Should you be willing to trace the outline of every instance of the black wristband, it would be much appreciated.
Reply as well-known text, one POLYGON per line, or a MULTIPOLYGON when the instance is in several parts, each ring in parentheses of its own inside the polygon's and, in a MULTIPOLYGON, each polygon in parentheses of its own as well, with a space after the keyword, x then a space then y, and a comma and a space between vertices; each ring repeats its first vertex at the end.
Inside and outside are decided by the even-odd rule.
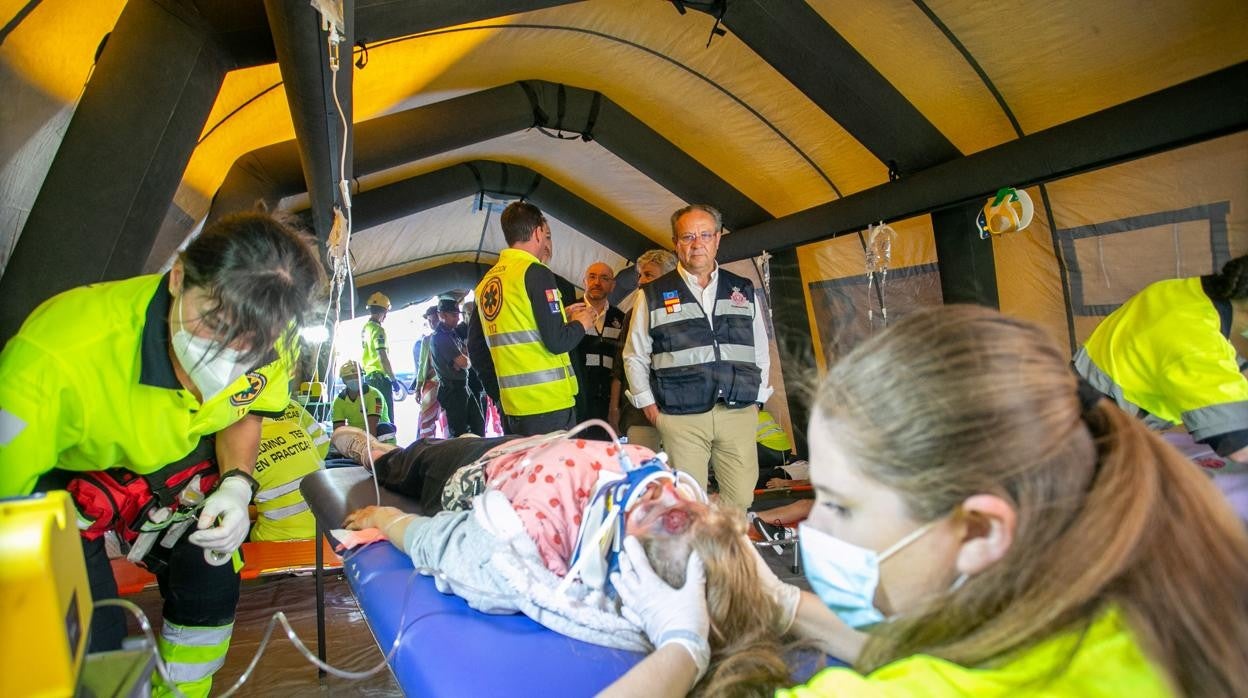
POLYGON ((251 490, 253 499, 260 489, 260 483, 250 474, 239 469, 231 469, 222 475, 221 482, 230 477, 239 477, 245 480, 248 484, 251 490))

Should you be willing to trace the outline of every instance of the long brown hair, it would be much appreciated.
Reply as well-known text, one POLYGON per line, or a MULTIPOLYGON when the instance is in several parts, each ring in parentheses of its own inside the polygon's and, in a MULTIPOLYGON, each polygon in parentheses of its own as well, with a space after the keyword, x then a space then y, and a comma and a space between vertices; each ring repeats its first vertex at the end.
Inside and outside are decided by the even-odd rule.
POLYGON ((685 572, 690 550, 696 551, 704 562, 710 631, 711 662, 707 672, 690 693, 694 696, 771 696, 776 689, 790 684, 790 673, 783 655, 784 649, 775 630, 780 611, 773 599, 763 591, 758 577, 756 558, 745 535, 744 518, 739 510, 716 504, 708 508, 700 508, 689 529, 677 537, 641 536, 651 565, 668 584, 679 587, 685 584, 685 572))
POLYGON ((1248 535, 1220 494, 1194 464, 1106 399, 1084 409, 1078 397, 1076 379, 1060 350, 1040 327, 986 309, 969 306, 948 306, 914 313, 857 348, 830 371, 816 406, 863 472, 901 494, 915 520, 929 521, 956 511, 958 504, 976 493, 995 493, 1011 501, 1018 515, 1012 546, 1003 559, 933 605, 881 627, 866 645, 856 668, 865 673, 907 656, 922 652, 970 667, 1001 659, 1062 631, 1078 631, 1109 607, 1120 609, 1144 652, 1180 693, 1195 696, 1231 696, 1248 686, 1248 535))

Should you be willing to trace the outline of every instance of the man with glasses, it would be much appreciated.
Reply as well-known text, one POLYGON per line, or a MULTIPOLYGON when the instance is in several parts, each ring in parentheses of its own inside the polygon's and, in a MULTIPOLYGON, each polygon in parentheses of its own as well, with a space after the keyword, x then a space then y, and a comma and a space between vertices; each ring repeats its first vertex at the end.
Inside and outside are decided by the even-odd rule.
POLYGON ((673 466, 694 476, 705 487, 710 466, 715 470, 722 500, 744 510, 752 503, 758 467, 754 438, 758 406, 770 396, 768 340, 752 282, 719 267, 716 256, 722 231, 721 213, 710 205, 694 204, 677 210, 671 218, 678 268, 642 287, 644 302, 635 303, 624 354, 625 369, 632 401, 658 429, 673 466))

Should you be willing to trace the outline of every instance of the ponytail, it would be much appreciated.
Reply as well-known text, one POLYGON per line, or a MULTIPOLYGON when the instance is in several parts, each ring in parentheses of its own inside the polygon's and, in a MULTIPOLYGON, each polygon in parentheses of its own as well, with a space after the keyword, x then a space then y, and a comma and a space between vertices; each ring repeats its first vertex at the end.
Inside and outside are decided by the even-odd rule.
POLYGON ((1215 274, 1211 285, 1211 292, 1215 300, 1233 300, 1248 299, 1248 255, 1243 255, 1227 262, 1219 273, 1215 274))
POLYGON ((1164 440, 1106 401, 1091 422, 1100 449, 1100 472, 1086 504, 1087 511, 1104 510, 1093 530, 1117 534, 1101 552, 1119 558, 1122 570, 1107 587, 1106 597, 1123 609, 1146 654, 1165 669, 1183 694, 1194 696, 1239 696, 1248 684, 1248 533, 1208 477, 1164 440))

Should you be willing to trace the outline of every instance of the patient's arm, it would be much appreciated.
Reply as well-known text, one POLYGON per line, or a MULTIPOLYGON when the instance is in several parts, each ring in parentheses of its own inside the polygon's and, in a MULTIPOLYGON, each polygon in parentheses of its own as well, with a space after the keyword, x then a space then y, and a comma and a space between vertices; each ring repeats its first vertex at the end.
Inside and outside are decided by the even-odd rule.
POLYGON ((666 697, 676 698, 686 696, 693 687, 697 674, 697 667, 690 653, 677 644, 667 644, 654 651, 598 695, 607 698, 626 698, 641 696, 661 698, 666 697))
POLYGON ((376 528, 397 548, 404 551, 404 543, 408 526, 420 518, 418 515, 405 513, 395 507, 377 506, 370 505, 349 514, 344 522, 346 528, 352 530, 361 530, 369 528, 376 528))

